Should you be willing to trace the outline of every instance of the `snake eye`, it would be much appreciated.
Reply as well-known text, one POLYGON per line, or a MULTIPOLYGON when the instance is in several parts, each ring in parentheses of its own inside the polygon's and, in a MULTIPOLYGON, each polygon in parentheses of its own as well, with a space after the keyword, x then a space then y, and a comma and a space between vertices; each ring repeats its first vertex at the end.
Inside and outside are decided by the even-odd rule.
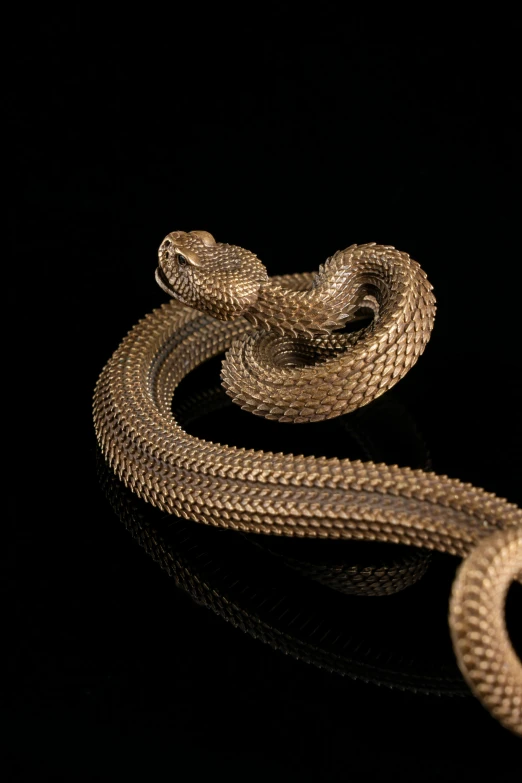
POLYGON ((184 266, 188 264, 186 257, 179 253, 176 253, 176 259, 178 263, 179 266, 184 266))

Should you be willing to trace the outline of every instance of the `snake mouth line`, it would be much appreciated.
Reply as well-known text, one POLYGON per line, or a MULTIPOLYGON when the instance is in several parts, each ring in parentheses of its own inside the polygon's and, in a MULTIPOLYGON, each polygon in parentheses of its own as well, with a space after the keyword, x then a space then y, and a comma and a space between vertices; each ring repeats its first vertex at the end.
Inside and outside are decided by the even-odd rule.
POLYGON ((167 278, 161 267, 158 266, 155 271, 155 277, 156 281, 163 291, 167 293, 170 297, 178 298, 172 290, 170 286, 167 278))

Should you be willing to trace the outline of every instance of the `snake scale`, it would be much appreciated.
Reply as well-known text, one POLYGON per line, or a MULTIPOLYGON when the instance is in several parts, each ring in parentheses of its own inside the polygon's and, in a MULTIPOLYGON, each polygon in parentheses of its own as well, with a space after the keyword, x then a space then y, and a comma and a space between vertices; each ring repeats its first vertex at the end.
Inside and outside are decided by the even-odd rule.
POLYGON ((420 470, 375 463, 240 449, 201 440, 185 432, 172 416, 171 403, 175 387, 196 365, 227 350, 222 369, 222 383, 230 397, 245 410, 268 419, 297 423, 333 418, 367 404, 393 386, 416 362, 429 340, 435 314, 435 301, 429 281, 418 263, 393 247, 373 244, 354 245, 331 256, 315 275, 300 274, 269 278, 262 262, 248 250, 216 241, 207 231, 171 232, 160 245, 156 280, 172 299, 144 319, 128 334, 101 373, 94 395, 94 419, 98 441, 108 463, 121 480, 143 499, 165 511, 199 522, 249 532, 275 535, 381 541, 446 552, 463 558, 452 592, 449 620, 458 665, 475 695, 504 726, 522 737, 522 667, 510 642, 504 620, 504 600, 512 580, 522 581, 522 510, 500 497, 455 479, 420 470), (362 321, 358 332, 342 331, 346 324, 362 321))

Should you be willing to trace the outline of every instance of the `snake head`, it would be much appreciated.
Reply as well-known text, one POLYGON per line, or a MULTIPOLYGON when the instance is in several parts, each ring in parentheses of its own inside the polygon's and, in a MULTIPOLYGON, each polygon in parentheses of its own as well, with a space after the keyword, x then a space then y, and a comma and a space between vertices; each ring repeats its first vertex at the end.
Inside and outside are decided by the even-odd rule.
POLYGON ((156 271, 156 281, 165 292, 187 305, 222 320, 231 320, 240 316, 256 302, 260 286, 268 280, 266 269, 256 255, 240 247, 216 242, 212 235, 204 231, 193 231, 189 233, 179 231, 168 234, 161 244, 158 251, 159 261, 156 271))

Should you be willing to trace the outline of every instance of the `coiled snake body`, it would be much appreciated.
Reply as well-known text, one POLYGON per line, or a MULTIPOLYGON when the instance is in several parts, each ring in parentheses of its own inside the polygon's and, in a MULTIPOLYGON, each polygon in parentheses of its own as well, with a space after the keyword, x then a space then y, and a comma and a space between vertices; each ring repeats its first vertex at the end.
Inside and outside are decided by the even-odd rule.
POLYGON ((248 250, 216 242, 209 233, 171 232, 160 246, 156 280, 174 298, 140 322, 126 337, 100 375, 94 396, 94 419, 98 439, 105 457, 117 474, 138 495, 163 510, 203 523, 250 532, 295 536, 375 540, 438 550, 463 557, 450 604, 450 627, 459 666, 475 694, 503 725, 522 736, 522 667, 510 643, 503 618, 505 596, 512 579, 522 580, 522 510, 505 500, 457 480, 417 470, 388 465, 245 450, 207 442, 187 434, 171 416, 172 393, 182 378, 202 361, 227 350, 221 378, 228 394, 245 410, 270 419, 298 423, 336 417, 368 403, 393 386, 419 358, 430 336, 436 303, 427 277, 415 260, 391 247, 372 244, 351 247, 331 257, 315 276, 304 274, 269 279, 262 263, 248 250), (339 333, 345 324, 364 318, 372 320, 356 333, 339 333))

